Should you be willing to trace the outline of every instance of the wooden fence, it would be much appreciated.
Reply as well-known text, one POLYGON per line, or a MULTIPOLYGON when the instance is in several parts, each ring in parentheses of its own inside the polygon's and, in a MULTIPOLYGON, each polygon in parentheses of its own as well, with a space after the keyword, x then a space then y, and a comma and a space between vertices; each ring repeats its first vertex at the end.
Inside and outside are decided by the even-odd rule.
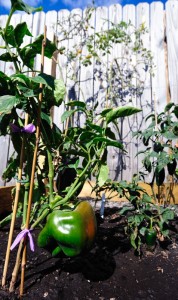
MULTIPOLYGON (((168 1, 165 5, 161 2, 145 3, 141 3, 136 6, 132 5, 127 5, 123 7, 118 4, 107 7, 97 7, 92 13, 90 20, 90 30, 94 32, 99 32, 106 29, 108 25, 106 19, 116 24, 121 21, 130 22, 137 28, 144 23, 148 30, 144 37, 143 41, 145 48, 150 49, 153 55, 155 67, 153 78, 149 73, 143 78, 144 84, 144 89, 140 98, 135 97, 132 101, 133 105, 140 106, 143 110, 141 114, 136 117, 132 117, 123 124, 123 141, 127 150, 127 154, 124 154, 113 148, 110 148, 108 160, 111 178, 119 180, 124 179, 131 180, 132 174, 137 173, 141 166, 140 162, 141 158, 134 156, 141 147, 138 140, 132 138, 132 131, 138 129, 140 120, 154 109, 154 103, 156 103, 156 109, 159 113, 164 107, 167 102, 171 101, 178 104, 178 23, 178 1, 168 1)), ((72 68, 76 70, 76 78, 68 76, 72 70, 66 58, 61 55, 58 58, 60 63, 61 69, 49 59, 45 59, 45 67, 44 72, 51 74, 59 78, 61 75, 61 71, 68 90, 68 94, 75 94, 75 98, 85 102, 96 101, 105 101, 106 95, 106 90, 101 87, 101 83, 94 75, 94 63, 88 67, 80 66, 78 60, 72 68), (80 89, 84 93, 79 93, 80 89)), ((55 37, 60 38, 61 33, 59 27, 61 22, 65 25, 65 18, 71 15, 71 20, 84 17, 85 12, 79 9, 75 9, 70 12, 66 10, 44 12, 38 12, 33 15, 17 14, 13 16, 12 25, 26 21, 34 37, 43 33, 45 23, 47 27, 47 36, 51 41, 55 37)), ((13 152, 13 148, 8 136, 0 136, 0 186, 7 185, 12 183, 5 183, 2 179, 2 173, 6 166, 8 159, 13 152)), ((64 39, 58 47, 66 46, 69 51, 74 47, 81 37, 79 32, 68 40, 64 39)), ((53 120, 58 126, 62 128, 60 117, 64 108, 62 105, 60 108, 54 107, 53 120)), ((0 61, 0 70, 9 75, 13 74, 14 68, 12 64, 0 61)), ((0 26, 3 28, 8 16, 0 16, 0 26)), ((122 49, 118 48, 112 50, 112 59, 122 49)), ((36 60, 36 69, 39 70, 40 60, 36 60)), ((29 43, 32 39, 26 36, 25 43, 29 43)), ((82 49, 82 55, 87 49, 82 49)), ((76 120, 76 125, 82 121, 76 120)), ((2 40, 0 40, 0 45, 2 44, 2 40)), ((68 27, 74 24, 69 24, 68 27)))

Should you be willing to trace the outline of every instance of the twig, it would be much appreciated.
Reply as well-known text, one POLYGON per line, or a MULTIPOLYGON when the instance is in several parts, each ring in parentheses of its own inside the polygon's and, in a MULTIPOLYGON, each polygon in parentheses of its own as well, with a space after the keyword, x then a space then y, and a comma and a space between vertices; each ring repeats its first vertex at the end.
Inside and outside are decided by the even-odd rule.
MULTIPOLYGON (((39 95, 39 99, 38 104, 39 102, 38 109, 37 123, 36 130, 36 143, 33 157, 32 170, 31 175, 30 186, 28 202, 28 207, 27 212, 26 223, 25 225, 26 229, 29 229, 32 200, 33 195, 34 181, 36 166, 38 147, 40 135, 41 112, 41 107, 43 94, 42 93, 42 92, 39 95)), ((20 297, 23 295, 24 289, 25 268, 26 264, 26 257, 27 247, 26 238, 24 238, 24 246, 22 258, 21 271, 21 278, 20 293, 20 297)), ((44 65, 44 53, 46 42, 46 32, 47 30, 45 25, 44 30, 44 38, 42 43, 41 60, 41 73, 43 73, 44 65)), ((42 90, 43 86, 44 85, 40 84, 40 89, 42 90)))
MULTIPOLYGON (((7 247, 5 260, 3 273, 2 278, 2 287, 4 287, 6 283, 6 279, 9 261, 10 255, 10 248, 11 246, 14 229, 16 217, 17 209, 18 207, 19 197, 21 185, 22 174, 24 157, 25 140, 25 136, 24 134, 22 141, 21 151, 20 156, 20 164, 18 172, 18 179, 16 183, 16 192, 15 197, 13 210, 12 217, 9 234, 7 247)), ((25 117, 25 127, 28 123, 28 114, 26 114, 25 117)))

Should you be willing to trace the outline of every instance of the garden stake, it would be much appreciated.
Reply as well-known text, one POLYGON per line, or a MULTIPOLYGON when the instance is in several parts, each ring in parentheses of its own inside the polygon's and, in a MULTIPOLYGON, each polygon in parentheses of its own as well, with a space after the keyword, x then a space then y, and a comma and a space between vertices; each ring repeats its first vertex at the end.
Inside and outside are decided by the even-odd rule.
MULTIPOLYGON (((10 228, 9 234, 7 247, 5 260, 3 273, 2 278, 2 287, 4 287, 6 283, 6 279, 9 261, 10 255, 10 248, 11 246, 14 229, 15 224, 16 216, 18 205, 20 190, 22 177, 22 173, 24 157, 24 153, 25 141, 26 140, 25 135, 25 133, 22 140, 22 144, 20 158, 20 162, 18 174, 18 179, 16 183, 16 191, 14 203, 12 218, 10 228)), ((25 127, 28 123, 28 114, 26 114, 25 117, 25 127)))
POLYGON ((10 284, 9 291, 11 294, 14 290, 14 288, 16 281, 16 279, 18 275, 21 259, 21 254, 23 247, 23 241, 22 239, 19 245, 16 258, 16 262, 12 273, 12 276, 10 284))
MULTIPOLYGON (((39 140, 40 138, 40 133, 41 113, 42 94, 42 92, 39 94, 38 109, 37 123, 36 130, 36 143, 33 158, 32 169, 30 183, 29 196, 28 201, 28 205, 26 221, 25 228, 29 229, 30 218, 32 202, 34 183, 35 172, 36 166, 37 156, 39 140)), ((24 288, 25 270, 27 254, 27 242, 26 244, 27 239, 25 235, 24 239, 24 245, 22 257, 21 270, 21 276, 20 293, 20 297, 24 296, 23 295, 24 288)), ((44 32, 44 38, 42 43, 41 58, 41 73, 43 73, 44 65, 44 53, 46 41, 46 32, 47 30, 45 25, 44 32)), ((42 90, 43 86, 40 82, 40 90, 41 88, 42 90)))

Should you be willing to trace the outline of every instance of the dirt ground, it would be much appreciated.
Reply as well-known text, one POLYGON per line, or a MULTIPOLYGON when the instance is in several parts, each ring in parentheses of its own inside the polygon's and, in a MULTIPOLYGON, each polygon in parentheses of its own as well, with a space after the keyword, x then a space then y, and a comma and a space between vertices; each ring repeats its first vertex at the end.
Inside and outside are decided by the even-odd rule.
MULTIPOLYGON (((25 293, 23 299, 34 300, 40 300, 44 299, 55 300, 122 300, 178 300, 178 217, 171 223, 170 228, 172 243, 163 243, 157 246, 153 253, 144 247, 142 257, 136 256, 127 239, 124 233, 124 227, 125 223, 124 219, 119 216, 117 204, 105 208, 105 218, 101 220, 98 209, 96 212, 98 224, 98 231, 95 243, 91 251, 74 258, 68 258, 63 256, 52 258, 48 251, 40 249, 36 246, 34 254, 28 248, 28 261, 25 276, 25 293)), ((0 248, 0 276, 2 276, 8 233, 8 227, 0 230, 1 245, 0 248)), ((8 289, 0 290, 0 299, 18 299, 18 287, 20 282, 19 278, 16 289, 14 294, 9 294, 8 289)), ((13 250, 10 257, 10 262, 8 272, 8 282, 10 279, 16 256, 16 250, 13 250)), ((20 229, 16 225, 14 236, 19 233, 20 229)), ((33 236, 35 240, 38 233, 35 229, 33 236)))

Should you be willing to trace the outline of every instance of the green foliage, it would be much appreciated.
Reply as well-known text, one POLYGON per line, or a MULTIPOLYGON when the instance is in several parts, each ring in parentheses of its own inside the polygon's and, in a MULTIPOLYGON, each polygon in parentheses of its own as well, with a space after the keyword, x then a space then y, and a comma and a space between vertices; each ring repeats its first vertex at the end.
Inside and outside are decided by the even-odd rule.
MULTIPOLYGON (((53 123, 51 116, 51 109, 54 105, 59 106, 63 103, 66 95, 66 89, 62 80, 34 69, 34 65, 37 54, 41 54, 41 49, 44 42, 44 36, 40 35, 30 43, 24 46, 24 38, 32 35, 25 21, 12 27, 11 20, 14 11, 19 10, 30 13, 41 9, 34 9, 20 0, 13 0, 11 10, 5 28, 1 29, 0 34, 5 44, 5 52, 0 56, 0 60, 13 63, 15 71, 10 77, 0 71, 0 135, 10 134, 14 148, 14 152, 3 175, 4 179, 8 181, 17 176, 22 146, 24 142, 24 158, 23 179, 22 185, 24 202, 28 200, 29 185, 23 185, 26 182, 30 182, 33 157, 35 146, 39 143, 35 177, 35 185, 33 209, 31 215, 31 220, 36 220, 36 225, 42 217, 47 215, 48 211, 60 207, 61 209, 70 203, 81 189, 85 181, 93 175, 96 179, 96 185, 101 188, 107 181, 109 177, 109 169, 107 165, 107 150, 110 146, 125 150, 121 140, 117 140, 116 136, 110 125, 114 125, 121 119, 141 111, 131 105, 115 107, 111 104, 107 110, 106 105, 96 113, 98 102, 92 108, 78 98, 65 102, 65 110, 61 118, 64 130, 60 130, 57 125, 53 123), (40 117, 40 141, 36 141, 35 133, 25 132, 23 114, 28 114, 30 123, 36 126, 40 117), (65 173, 67 169, 66 184, 59 190, 54 192, 52 183, 56 175, 60 179, 61 172, 65 173), (85 115, 85 122, 81 128, 73 126, 72 119, 81 114, 85 115), (45 195, 44 179, 48 178, 49 193, 45 195), (68 186, 69 172, 73 177, 68 186)), ((93 44, 96 39, 96 51, 109 51, 114 43, 128 42, 129 35, 125 32, 128 28, 125 23, 121 23, 119 28, 108 31, 89 38, 85 35, 85 41, 81 46, 85 44, 89 52, 85 57, 81 57, 81 64, 87 67, 93 57, 100 61, 98 53, 94 52, 93 44)), ((44 56, 50 58, 57 49, 55 44, 46 39, 44 50, 44 56)), ((67 61, 72 65, 78 57, 80 50, 75 55, 72 51, 66 52, 64 48, 58 50, 62 55, 67 55, 67 61)), ((65 38, 69 38, 78 29, 84 26, 84 22, 78 22, 70 32, 64 34, 65 38)), ((90 9, 84 20, 88 22, 91 15, 90 9)), ((23 209, 27 208, 25 203, 23 209)))
MULTIPOLYGON (((145 149, 137 154, 138 155, 142 154, 143 158, 143 165, 146 172, 141 172, 145 176, 150 173, 152 176, 152 180, 149 185, 153 188, 154 182, 158 186, 162 185, 166 182, 174 182, 177 178, 176 170, 178 155, 178 148, 176 142, 178 135, 176 129, 178 122, 178 117, 177 113, 178 109, 178 106, 173 103, 170 103, 165 107, 164 111, 158 114, 157 113, 149 115, 146 120, 149 123, 146 129, 136 132, 135 135, 140 138, 143 143, 145 149)), ((159 200, 160 195, 158 193, 158 200, 155 194, 155 201, 159 200)), ((167 198, 165 201, 169 202, 171 200, 167 198)))

